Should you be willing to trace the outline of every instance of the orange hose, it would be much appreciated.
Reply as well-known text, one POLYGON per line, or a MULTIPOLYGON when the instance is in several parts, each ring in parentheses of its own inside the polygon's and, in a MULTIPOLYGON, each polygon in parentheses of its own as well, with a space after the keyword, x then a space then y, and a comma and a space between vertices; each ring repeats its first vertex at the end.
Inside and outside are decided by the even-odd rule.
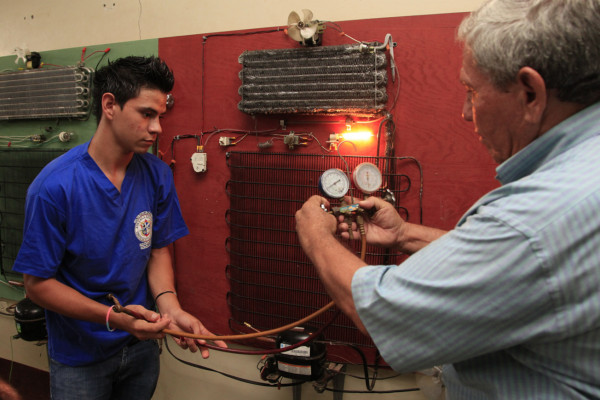
MULTIPOLYGON (((227 335, 203 335, 190 333, 188 332, 165 329, 161 332, 177 337, 214 341, 217 340, 241 340, 273 335, 299 326, 315 318, 331 308, 336 304, 332 301, 315 312, 297 321, 274 329, 245 334, 227 335)), ((361 259, 364 260, 366 255, 366 236, 364 232, 364 228, 361 227, 360 231, 361 235, 361 259)))
POLYGON ((315 318, 334 306, 336 304, 332 301, 317 311, 297 321, 284 326, 269 330, 251 333, 247 334, 227 335, 220 336, 216 335, 203 335, 180 331, 165 329, 161 332, 177 337, 183 337, 195 339, 215 341, 216 340, 240 340, 272 335, 288 330, 301 325, 306 322, 315 318))

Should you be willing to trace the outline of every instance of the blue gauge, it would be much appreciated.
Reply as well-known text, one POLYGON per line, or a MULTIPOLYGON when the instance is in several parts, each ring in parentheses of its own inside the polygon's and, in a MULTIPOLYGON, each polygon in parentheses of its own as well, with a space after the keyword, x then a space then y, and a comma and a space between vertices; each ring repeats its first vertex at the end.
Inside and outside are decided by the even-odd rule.
POLYGON ((344 197, 349 190, 350 186, 350 181, 346 174, 341 169, 335 168, 325 170, 319 179, 318 187, 322 194, 327 197, 335 199, 340 199, 344 197))

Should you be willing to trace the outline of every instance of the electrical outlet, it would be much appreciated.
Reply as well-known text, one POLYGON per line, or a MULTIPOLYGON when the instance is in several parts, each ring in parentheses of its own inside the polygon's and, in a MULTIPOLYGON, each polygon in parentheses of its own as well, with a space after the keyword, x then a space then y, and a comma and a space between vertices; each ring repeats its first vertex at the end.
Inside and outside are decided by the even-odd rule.
POLYGON ((205 172, 207 169, 207 153, 203 152, 195 152, 191 157, 192 164, 194 171, 199 173, 201 172, 205 172))

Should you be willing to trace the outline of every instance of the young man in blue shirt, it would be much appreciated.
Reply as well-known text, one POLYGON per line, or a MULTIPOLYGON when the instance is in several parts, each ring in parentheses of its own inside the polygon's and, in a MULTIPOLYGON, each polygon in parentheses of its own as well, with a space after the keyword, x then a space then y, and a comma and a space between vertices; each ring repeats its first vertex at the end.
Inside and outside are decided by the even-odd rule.
MULTIPOLYGON (((110 63, 96 72, 94 78, 94 113, 98 121, 97 130, 89 142, 74 148, 45 167, 28 189, 23 242, 12 270, 24 273, 25 292, 35 302, 47 310, 48 346, 52 397, 58 399, 151 399, 159 375, 159 350, 156 340, 164 337, 165 328, 210 335, 200 321, 182 309, 177 299, 169 244, 189 233, 182 217, 170 168, 148 151, 161 132, 160 117, 166 112, 167 94, 173 89, 173 73, 163 61, 155 57, 126 57, 110 63), (143 318, 115 312, 109 294, 114 295, 119 302, 143 318), (162 314, 153 311, 156 303, 162 314)), ((200 347, 203 356, 208 358, 208 350, 197 341, 189 339, 177 340, 179 345, 194 352, 200 347)))

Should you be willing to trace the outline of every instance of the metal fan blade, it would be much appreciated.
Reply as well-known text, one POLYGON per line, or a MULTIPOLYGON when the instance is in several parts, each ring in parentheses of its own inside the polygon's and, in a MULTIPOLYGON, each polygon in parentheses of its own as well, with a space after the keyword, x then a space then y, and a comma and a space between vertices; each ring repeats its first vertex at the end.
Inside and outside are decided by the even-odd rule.
POLYGON ((303 15, 303 19, 302 20, 304 23, 308 25, 312 20, 313 19, 313 15, 312 11, 307 9, 303 9, 302 11, 303 15))
POLYGON ((288 19, 288 26, 294 25, 301 21, 301 20, 298 14, 294 11, 293 11, 289 14, 288 19))
POLYGON ((301 36, 305 39, 308 39, 314 36, 317 31, 318 27, 318 24, 312 24, 301 29, 300 32, 301 36))
POLYGON ((297 41, 300 42, 303 40, 301 35, 300 30, 297 26, 293 25, 288 28, 288 36, 297 41))

